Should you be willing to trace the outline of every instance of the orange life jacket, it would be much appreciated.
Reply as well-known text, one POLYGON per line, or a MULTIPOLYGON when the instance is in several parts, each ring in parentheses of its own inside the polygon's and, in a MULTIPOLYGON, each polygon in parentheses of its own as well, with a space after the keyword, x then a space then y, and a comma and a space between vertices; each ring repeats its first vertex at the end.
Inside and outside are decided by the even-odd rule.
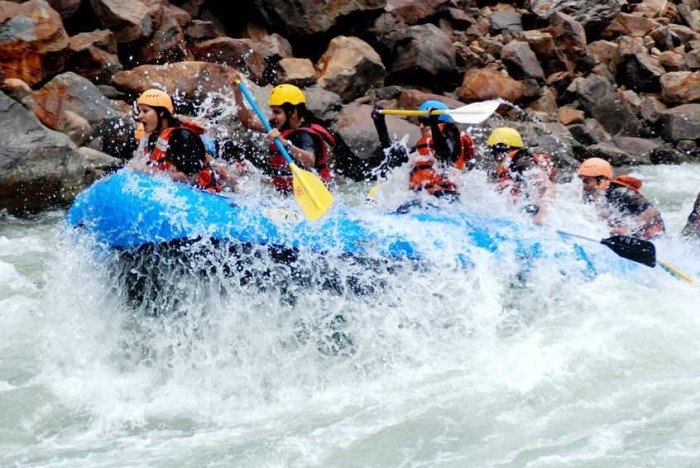
MULTIPOLYGON (((328 148, 326 142, 331 146, 335 145, 336 141, 328 130, 320 125, 313 123, 307 126, 303 126, 281 132, 281 137, 285 139, 290 139, 291 135, 299 131, 306 132, 312 136, 322 149, 322 153, 320 157, 316 154, 314 168, 319 175, 322 181, 327 185, 331 180, 330 172, 328 166, 328 148)), ((273 141, 270 145, 271 155, 269 166, 273 173, 272 177, 275 188, 282 193, 289 194, 293 193, 293 179, 291 171, 286 160, 273 141)))
MULTIPOLYGON (((499 164, 496 174, 496 188, 500 194, 509 188, 513 197, 519 197, 521 191, 519 182, 515 180, 511 171, 510 166, 512 160, 515 155, 519 153, 523 149, 517 149, 509 152, 507 158, 499 164)), ((554 182, 556 175, 556 168, 549 155, 542 153, 536 153, 531 155, 535 162, 547 175, 550 181, 554 182)))
MULTIPOLYGON (((473 159, 475 155, 474 143, 471 137, 462 131, 460 134, 460 146, 461 150, 457 160, 452 164, 456 169, 461 170, 465 167, 466 163, 473 159)), ((422 156, 435 156, 436 151, 431 133, 428 133, 422 136, 415 146, 415 151, 422 156)), ((440 131, 444 128, 444 124, 439 124, 440 131)))
POLYGON ((621 175, 612 180, 612 182, 622 185, 636 192, 640 191, 642 184, 641 180, 629 175, 621 175))
MULTIPOLYGON (((194 122, 186 122, 178 127, 170 127, 162 131, 159 135, 152 152, 149 153, 148 145, 145 145, 144 150, 153 166, 162 171, 169 171, 174 168, 168 157, 168 142, 174 130, 179 129, 186 129, 198 135, 204 134, 204 130, 202 126, 194 122)), ((210 157, 205 154, 204 167, 198 172, 197 177, 196 186, 201 189, 211 192, 220 192, 223 188, 218 181, 216 175, 210 165, 210 157)))
MULTIPOLYGON (((415 151, 422 157, 414 161, 410 172, 409 181, 409 189, 416 191, 425 191, 433 196, 439 193, 457 193, 457 188, 453 181, 449 180, 442 171, 436 170, 435 165, 437 161, 435 157, 436 151, 432 135, 429 133, 422 136, 415 146, 415 151)), ((462 132, 460 135, 460 153, 457 160, 451 166, 457 169, 463 170, 467 162, 473 158, 475 154, 473 141, 470 136, 462 132)), ((445 124, 439 124, 441 130, 445 124)))

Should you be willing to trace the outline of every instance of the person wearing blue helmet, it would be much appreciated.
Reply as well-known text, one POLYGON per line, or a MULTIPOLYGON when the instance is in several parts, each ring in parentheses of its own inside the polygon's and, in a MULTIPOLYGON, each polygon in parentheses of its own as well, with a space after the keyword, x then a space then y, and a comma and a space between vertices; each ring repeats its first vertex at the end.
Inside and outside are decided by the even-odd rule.
MULTIPOLYGON (((424 191, 437 197, 448 196, 453 199, 459 198, 455 184, 447 177, 447 172, 451 169, 461 171, 466 167, 471 170, 474 160, 474 146, 471 138, 460 130, 447 114, 433 114, 420 117, 418 122, 422 136, 415 146, 410 151, 415 155, 411 162, 411 170, 409 182, 409 189, 418 192, 424 191)), ((408 155, 404 148, 402 155, 399 148, 390 142, 383 115, 379 112, 381 108, 375 106, 372 115, 383 149, 390 151, 389 155, 402 162, 408 161, 408 155)), ((439 100, 431 99, 423 102, 417 109, 423 111, 450 110, 446 104, 439 100)))

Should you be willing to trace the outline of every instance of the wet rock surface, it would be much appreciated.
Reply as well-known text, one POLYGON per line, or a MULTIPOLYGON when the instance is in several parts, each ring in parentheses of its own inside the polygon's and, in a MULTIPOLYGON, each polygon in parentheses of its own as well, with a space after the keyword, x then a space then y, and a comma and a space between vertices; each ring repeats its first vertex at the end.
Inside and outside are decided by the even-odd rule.
MULTIPOLYGON (((424 99, 439 98, 452 107, 484 99, 503 98, 517 106, 517 110, 502 106, 498 114, 471 129, 479 152, 485 154, 483 138, 493 126, 512 125, 522 132, 527 145, 551 153, 565 172, 583 158, 598 154, 617 165, 697 162, 700 157, 700 5, 698 0, 521 1, 503 2, 480 0, 352 0, 255 1, 236 6, 234 16, 221 3, 210 0, 164 0, 159 2, 94 0, 90 2, 33 0, 22 2, 0 1, 0 132, 4 143, 0 152, 0 208, 14 213, 38 210, 69 203, 75 193, 104 173, 132 157, 134 148, 131 103, 145 88, 161 87, 174 96, 177 114, 212 124, 211 133, 234 149, 256 147, 232 116, 232 78, 234 69, 246 75, 251 92, 262 104, 275 84, 290 81, 304 88, 312 114, 338 134, 342 146, 332 163, 337 172, 351 178, 365 178, 379 159, 379 145, 368 115, 375 102, 389 108, 416 108, 424 99)), ((418 128, 410 120, 392 117, 388 121, 391 132, 415 136, 418 128)), ((237 159, 248 154, 226 154, 237 159)))

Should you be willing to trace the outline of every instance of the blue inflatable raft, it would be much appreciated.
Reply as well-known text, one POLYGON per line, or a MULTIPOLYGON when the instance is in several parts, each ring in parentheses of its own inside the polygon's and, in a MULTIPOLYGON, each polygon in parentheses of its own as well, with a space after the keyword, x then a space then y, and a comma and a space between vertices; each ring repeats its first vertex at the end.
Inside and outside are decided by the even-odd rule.
POLYGON ((257 246, 278 247, 329 256, 349 256, 374 259, 407 260, 468 266, 485 253, 510 256, 524 259, 571 260, 587 276, 601 271, 638 269, 636 264, 618 257, 603 246, 592 244, 584 247, 553 232, 503 219, 484 218, 450 210, 434 209, 416 209, 387 213, 364 207, 344 207, 337 203, 325 216, 315 222, 307 222, 293 199, 282 201, 251 201, 235 195, 225 196, 204 192, 190 186, 174 182, 165 177, 142 174, 123 169, 95 183, 78 196, 66 215, 68 224, 92 235, 100 244, 109 248, 124 250, 191 240, 206 239, 257 246))

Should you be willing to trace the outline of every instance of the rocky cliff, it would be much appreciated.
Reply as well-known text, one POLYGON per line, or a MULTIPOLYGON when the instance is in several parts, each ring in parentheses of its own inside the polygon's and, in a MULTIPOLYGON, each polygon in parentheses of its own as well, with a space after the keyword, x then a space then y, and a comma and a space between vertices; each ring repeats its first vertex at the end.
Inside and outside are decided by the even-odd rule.
MULTIPOLYGON (((439 98, 451 106, 500 97, 512 103, 482 125, 468 128, 480 148, 491 127, 506 124, 520 129, 528 144, 553 155, 564 170, 594 153, 618 165, 691 162, 700 159, 700 0, 530 0, 503 2, 480 0, 251 0, 247 2, 219 2, 212 0, 32 0, 23 2, 0 1, 0 141, 0 209, 18 212, 66 204, 79 189, 107 169, 131 157, 134 147, 131 102, 147 87, 162 87, 175 97, 177 113, 208 121, 211 133, 221 141, 225 157, 259 157, 259 147, 232 117, 232 68, 244 73, 255 96, 264 102, 272 86, 286 81, 304 88, 311 111, 337 133, 341 140, 334 163, 336 170, 350 178, 363 178, 379 158, 378 143, 368 114, 376 102, 388 108, 416 108, 424 99, 439 98)), ((418 129, 405 119, 387 117, 391 133, 415 137, 418 129)))

